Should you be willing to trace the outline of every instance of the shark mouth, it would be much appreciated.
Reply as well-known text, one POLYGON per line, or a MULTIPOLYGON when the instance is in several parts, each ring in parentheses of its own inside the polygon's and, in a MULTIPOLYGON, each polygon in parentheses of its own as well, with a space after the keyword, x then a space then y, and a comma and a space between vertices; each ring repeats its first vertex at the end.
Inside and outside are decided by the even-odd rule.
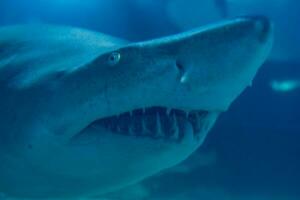
POLYGON ((88 126, 88 127, 101 130, 105 129, 106 131, 115 134, 139 137, 147 137, 153 139, 164 139, 179 142, 187 138, 194 140, 200 140, 209 130, 217 117, 217 113, 202 110, 198 111, 191 111, 189 112, 177 109, 172 109, 161 107, 153 107, 149 108, 139 109, 123 113, 119 115, 103 118, 95 121, 88 126))

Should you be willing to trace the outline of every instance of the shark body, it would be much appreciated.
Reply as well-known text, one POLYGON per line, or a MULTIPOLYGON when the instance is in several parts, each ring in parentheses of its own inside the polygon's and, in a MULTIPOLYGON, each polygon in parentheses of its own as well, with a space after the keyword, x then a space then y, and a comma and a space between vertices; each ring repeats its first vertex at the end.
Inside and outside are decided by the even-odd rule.
POLYGON ((176 35, 144 42, 132 43, 106 35, 69 27, 43 26, 21 26, 5 27, 0 29, 0 161, 0 191, 9 196, 25 198, 62 198, 87 197, 107 193, 134 183, 176 164, 185 159, 202 144, 208 132, 221 112, 226 111, 232 102, 252 81, 257 71, 265 60, 270 50, 272 42, 272 25, 265 17, 244 17, 226 21, 213 25, 176 35))

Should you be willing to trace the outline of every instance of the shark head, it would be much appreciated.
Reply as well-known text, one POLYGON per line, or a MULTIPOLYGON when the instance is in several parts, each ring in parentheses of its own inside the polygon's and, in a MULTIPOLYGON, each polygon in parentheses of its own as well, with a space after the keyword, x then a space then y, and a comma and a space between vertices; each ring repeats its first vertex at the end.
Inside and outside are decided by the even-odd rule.
POLYGON ((272 25, 265 17, 243 17, 172 36, 149 41, 113 46, 82 66, 71 70, 60 72, 40 80, 32 86, 22 90, 22 94, 39 94, 29 98, 28 102, 34 98, 34 117, 22 118, 26 123, 26 134, 19 136, 13 147, 19 149, 16 154, 23 158, 25 167, 19 169, 20 188, 24 188, 20 195, 77 196, 106 193, 136 182, 174 165, 185 159, 202 144, 208 132, 221 112, 226 111, 230 105, 252 81, 257 71, 266 59, 272 45, 272 25))

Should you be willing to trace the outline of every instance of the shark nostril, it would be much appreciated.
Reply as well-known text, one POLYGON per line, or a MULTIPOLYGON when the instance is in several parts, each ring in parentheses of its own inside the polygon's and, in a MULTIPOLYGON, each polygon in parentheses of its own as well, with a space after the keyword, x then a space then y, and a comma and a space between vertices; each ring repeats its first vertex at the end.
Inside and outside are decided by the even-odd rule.
POLYGON ((179 72, 183 72, 184 70, 184 68, 182 64, 178 61, 176 61, 176 66, 179 72))
POLYGON ((178 71, 179 75, 179 78, 181 83, 185 83, 187 81, 186 70, 184 66, 181 62, 177 60, 176 63, 176 67, 178 71))
POLYGON ((177 59, 176 63, 176 67, 178 71, 180 83, 186 83, 188 79, 187 73, 186 69, 187 70, 183 64, 179 61, 177 59))
POLYGON ((176 66, 178 70, 179 71, 183 71, 183 65, 177 60, 176 62, 176 66))
POLYGON ((178 71, 181 76, 185 73, 185 69, 183 64, 179 61, 177 59, 175 66, 176 64, 176 67, 178 71))

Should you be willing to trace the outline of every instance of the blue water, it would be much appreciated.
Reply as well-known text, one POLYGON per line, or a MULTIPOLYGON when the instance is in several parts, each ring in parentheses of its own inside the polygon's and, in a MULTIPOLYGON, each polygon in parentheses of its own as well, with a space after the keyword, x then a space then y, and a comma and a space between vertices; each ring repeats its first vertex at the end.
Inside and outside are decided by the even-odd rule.
POLYGON ((236 100, 228 111, 222 115, 208 137, 205 143, 194 155, 179 166, 136 185, 110 195, 108 199, 222 199, 253 200, 259 199, 286 200, 300 199, 300 99, 300 2, 296 0, 268 0, 264 1, 254 0, 250 1, 240 0, 229 1, 167 0, 156 1, 144 0, 48 0, 0 0, 0 25, 6 25, 20 23, 41 23, 60 24, 86 28, 102 32, 132 41, 139 41, 180 32, 204 24, 220 20, 225 17, 253 14, 263 14, 268 16, 275 22, 275 38, 274 51, 264 66, 257 75, 252 87, 248 89, 236 100), (204 161, 199 161, 196 155, 203 155, 204 161))

